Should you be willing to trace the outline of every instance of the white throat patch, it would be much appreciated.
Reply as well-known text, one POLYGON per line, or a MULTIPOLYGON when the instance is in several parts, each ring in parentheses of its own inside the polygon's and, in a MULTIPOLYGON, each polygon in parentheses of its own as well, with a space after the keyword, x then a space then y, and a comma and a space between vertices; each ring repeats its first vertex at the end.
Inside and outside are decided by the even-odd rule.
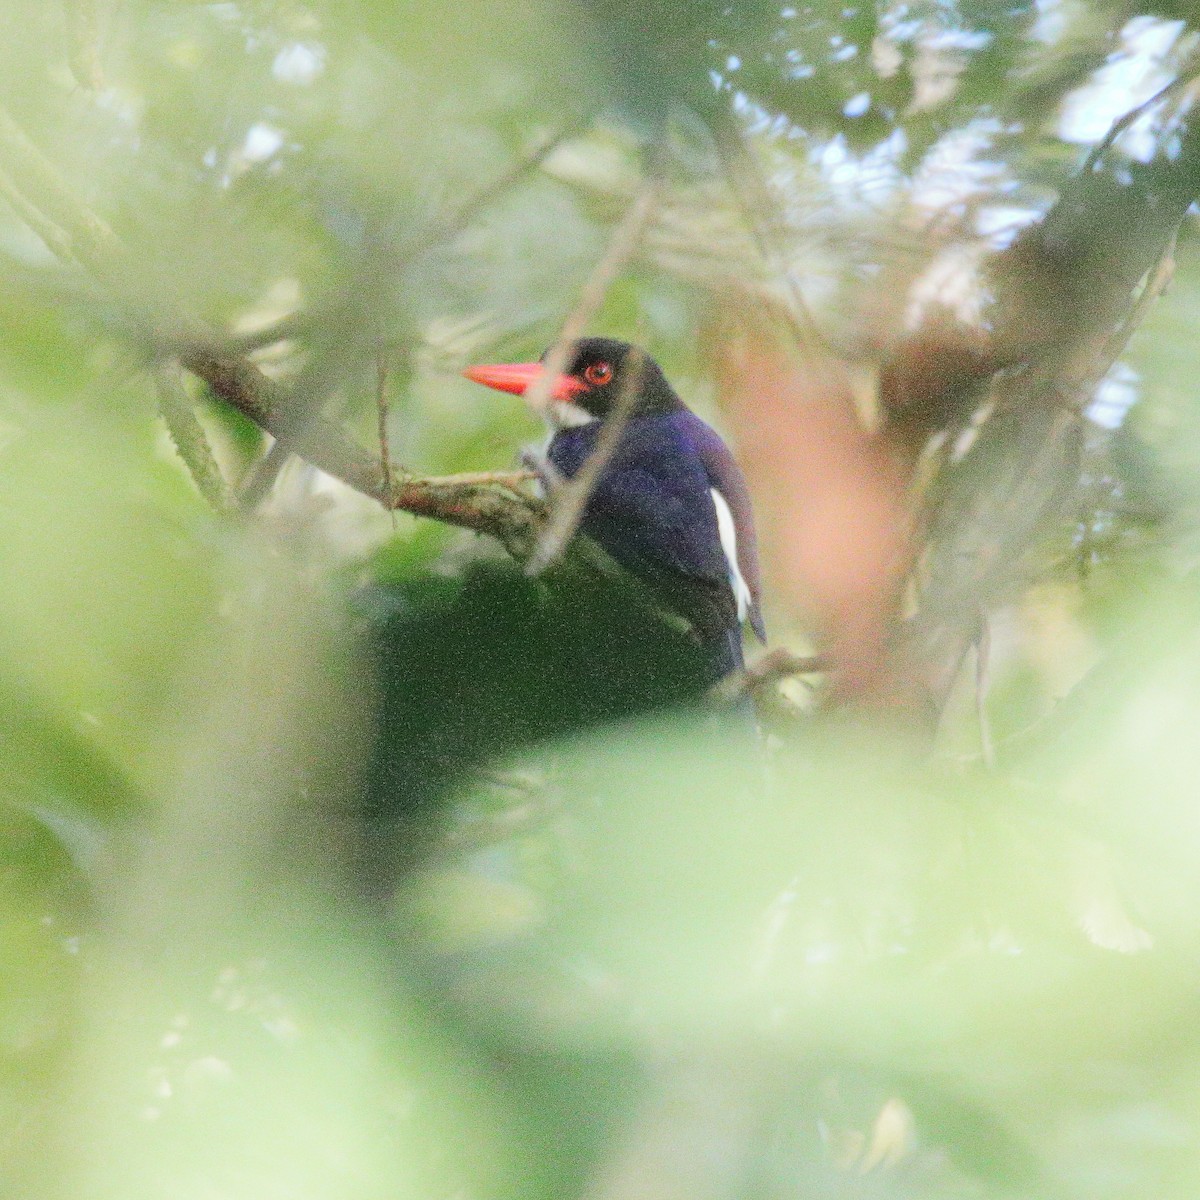
POLYGON ((744 620, 753 604, 750 590, 743 577, 738 563, 736 527, 729 505, 718 489, 712 487, 709 492, 712 497, 716 513, 720 541, 727 561, 729 581, 736 600, 738 620, 744 620))
POLYGON ((581 407, 568 401, 552 400, 548 407, 548 421, 556 429, 579 427, 596 422, 598 418, 581 407))

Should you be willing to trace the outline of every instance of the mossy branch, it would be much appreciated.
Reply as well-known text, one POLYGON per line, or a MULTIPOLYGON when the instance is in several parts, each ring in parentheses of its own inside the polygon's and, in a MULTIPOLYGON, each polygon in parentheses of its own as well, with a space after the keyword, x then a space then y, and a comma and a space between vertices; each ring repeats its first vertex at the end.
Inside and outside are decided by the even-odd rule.
POLYGON ((216 511, 225 511, 229 506, 229 492, 207 437, 175 367, 165 366, 159 370, 156 382, 160 413, 179 454, 189 471, 199 491, 216 511))

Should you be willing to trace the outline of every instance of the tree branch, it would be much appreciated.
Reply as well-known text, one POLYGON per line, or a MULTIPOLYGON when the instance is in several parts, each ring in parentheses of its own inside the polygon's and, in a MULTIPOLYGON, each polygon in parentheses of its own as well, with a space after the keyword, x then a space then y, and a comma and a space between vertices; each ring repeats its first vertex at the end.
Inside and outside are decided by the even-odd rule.
MULTIPOLYGON (((388 427, 389 408, 387 395, 388 369, 382 338, 376 345, 376 401, 377 431, 382 479, 385 493, 391 494, 393 490, 393 477, 388 427)), ((395 529, 395 510, 392 509, 392 522, 395 529)))
MULTIPOLYGON (((537 502, 515 491, 515 482, 524 476, 467 475, 436 478, 406 477, 387 488, 379 458, 348 438, 340 426, 321 418, 312 423, 295 449, 304 459, 389 508, 428 518, 493 536, 521 561, 528 557, 534 544, 537 502)), ((279 428, 284 399, 283 388, 242 357, 227 357, 212 345, 190 345, 180 351, 182 365, 208 384, 216 395, 273 436, 279 428)))
MULTIPOLYGON (((353 358, 356 351, 367 351, 365 339, 354 334, 366 324, 376 324, 380 297, 368 281, 399 275, 427 251, 450 240, 465 229, 472 218, 539 163, 575 127, 565 127, 548 138, 501 177, 402 242, 393 243, 387 237, 375 239, 379 244, 371 249, 364 262, 370 262, 370 277, 351 278, 327 313, 309 347, 309 359, 293 386, 285 419, 275 443, 256 464, 241 488, 239 505, 249 511, 265 498, 308 425, 319 416, 337 375, 338 366, 353 358)), ((378 353, 381 334, 374 348, 378 353)))
POLYGON ((821 674, 830 671, 831 664, 826 657, 819 655, 798 656, 783 648, 775 648, 755 662, 718 683, 712 690, 713 697, 721 702, 732 703, 744 697, 757 694, 766 690, 782 680, 796 676, 821 674))
POLYGON ((219 468, 204 430, 182 385, 177 367, 164 365, 157 374, 157 391, 161 415, 178 452, 202 495, 216 511, 225 511, 229 506, 229 490, 219 468))
MULTIPOLYGON (((311 463, 387 507, 493 536, 515 557, 525 560, 533 548, 539 503, 515 490, 519 474, 505 479, 469 475, 463 483, 452 477, 436 479, 408 478, 388 488, 379 459, 351 440, 340 426, 320 418, 308 426, 295 449, 311 463)), ((15 203, 19 213, 57 256, 78 265, 111 288, 123 302, 129 299, 124 282, 129 254, 107 225, 78 201, 58 171, 24 133, 6 110, 0 107, 0 187, 15 203)), ((183 367, 207 383, 215 395, 273 436, 279 437, 289 397, 287 391, 248 360, 223 350, 220 337, 181 308, 156 320, 149 336, 159 357, 176 356, 183 367)))

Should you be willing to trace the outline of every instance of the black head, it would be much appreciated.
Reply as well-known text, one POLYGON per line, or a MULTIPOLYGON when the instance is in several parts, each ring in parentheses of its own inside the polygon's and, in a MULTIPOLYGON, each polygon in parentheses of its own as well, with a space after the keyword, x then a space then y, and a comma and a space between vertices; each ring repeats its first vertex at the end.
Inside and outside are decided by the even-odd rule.
POLYGON ((626 342, 611 338, 593 337, 579 340, 572 349, 559 386, 555 390, 555 400, 581 409, 591 417, 603 419, 621 403, 627 389, 633 389, 631 416, 678 411, 685 406, 667 381, 660 367, 648 354, 626 342))
MULTIPOLYGON (((559 425, 585 424, 597 419, 603 419, 617 407, 630 389, 631 415, 677 412, 685 407, 666 379, 657 363, 641 350, 616 339, 594 337, 579 340, 571 347, 565 370, 550 382, 547 398, 552 420, 559 425)), ((547 351, 539 362, 480 365, 467 368, 463 373, 475 382, 512 394, 525 395, 543 376, 547 351)))

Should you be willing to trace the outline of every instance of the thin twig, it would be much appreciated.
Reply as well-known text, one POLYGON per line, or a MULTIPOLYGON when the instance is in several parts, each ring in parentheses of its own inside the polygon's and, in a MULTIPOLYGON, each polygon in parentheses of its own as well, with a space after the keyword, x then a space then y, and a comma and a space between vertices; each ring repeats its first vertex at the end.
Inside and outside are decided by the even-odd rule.
POLYGON ((537 576, 560 558, 565 548, 578 529, 588 502, 601 474, 615 453, 626 424, 637 402, 645 367, 645 352, 635 345, 625 361, 621 386, 616 404, 605 419, 594 447, 575 476, 553 493, 549 518, 541 533, 536 547, 525 568, 527 576, 537 576))
POLYGON ((718 683, 712 690, 712 697, 722 702, 732 702, 763 691, 783 679, 801 675, 823 674, 830 670, 830 664, 827 658, 821 655, 798 656, 781 647, 772 650, 752 665, 747 666, 718 683))
POLYGON ((584 132, 594 121, 594 115, 588 114, 561 126, 542 139, 529 151, 518 159, 509 170, 470 197, 466 202, 437 219, 426 229, 410 252, 422 252, 436 245, 446 243, 463 232, 476 216, 542 164, 548 156, 565 141, 584 132))
POLYGON ((1097 381, 1109 372, 1144 319, 1153 303, 1163 294, 1173 278, 1176 263, 1175 254, 1178 237, 1178 227, 1176 227, 1157 262, 1147 276, 1143 287, 1121 323, 1106 342, 1100 356, 1104 368, 1097 377, 1097 381))
POLYGON ((828 352, 828 344, 816 323, 787 260, 785 225, 779 206, 759 165, 732 117, 727 117, 714 130, 715 142, 731 192, 766 267, 782 279, 792 300, 789 317, 798 348, 803 352, 816 348, 823 353, 828 352))
POLYGON ((10 201, 17 213, 61 260, 81 266, 109 285, 120 282, 120 274, 113 268, 121 250, 114 234, 100 219, 76 204, 70 190, 55 166, 42 154, 4 108, 0 106, 0 192, 10 201))
POLYGON ((201 494, 216 511, 225 511, 229 506, 229 491, 204 430, 184 389, 177 365, 164 365, 159 368, 156 381, 160 413, 179 454, 201 494))
MULTIPOLYGON (((387 394, 388 368, 382 338, 377 345, 376 354, 376 390, 377 428, 382 479, 385 493, 391 496, 393 489, 393 481, 388 432, 388 405, 387 394)), ((396 510, 391 507, 390 514, 393 531, 397 522, 396 510)))
MULTIPOLYGON (((635 251, 656 208, 659 186, 656 177, 641 188, 614 232, 604 255, 597 263, 546 358, 544 369, 527 391, 527 400, 536 409, 546 405, 555 380, 565 368, 571 349, 602 304, 608 289, 635 251)), ((593 452, 573 480, 557 489, 552 500, 551 513, 525 571, 536 577, 559 558, 576 531, 601 470, 614 451, 637 396, 644 363, 642 351, 636 349, 626 362, 626 374, 617 404, 605 423, 593 452)))
POLYGON ((0 195, 10 203, 19 219, 25 222, 61 262, 76 266, 80 265, 73 253, 69 236, 58 226, 33 206, 13 184, 7 175, 0 171, 0 195))
MULTIPOLYGON (((345 290, 338 308, 320 328, 319 335, 310 346, 307 360, 290 387, 285 406, 280 411, 273 442, 264 456, 257 461, 239 489, 238 504, 243 511, 252 512, 269 495, 282 468, 305 440, 308 432, 320 417, 327 398, 349 371, 358 367, 362 359, 373 354, 374 340, 366 333, 382 302, 383 275, 376 274, 359 280, 360 285, 345 290)), ((372 251, 364 251, 363 258, 375 257, 372 251)))
POLYGON ((1128 128, 1147 112, 1176 92, 1196 81, 1197 77, 1195 73, 1185 73, 1178 76, 1145 101, 1128 111, 1114 122, 1104 137, 1089 153, 1078 174, 1085 175, 1093 170, 1103 155, 1128 128))
POLYGON ((517 470, 515 471, 494 471, 466 472, 443 476, 430 476, 420 477, 420 482, 426 485, 439 486, 488 486, 493 485, 509 489, 515 493, 524 496, 521 484, 536 481, 540 476, 533 470, 517 470))
POLYGON ((587 280, 574 307, 563 324, 555 342, 545 357, 544 370, 527 391, 526 398, 531 407, 538 410, 547 404, 555 378, 565 369, 572 346, 582 335, 602 304, 608 289, 637 249, 647 225, 656 208, 659 186, 657 179, 653 179, 640 188, 611 237, 605 252, 587 280))
MULTIPOLYGON (((388 507, 494 536, 515 556, 523 560, 534 546, 536 503, 518 491, 518 484, 529 477, 528 472, 479 473, 458 477, 408 477, 394 482, 390 493, 384 486, 377 455, 369 454, 348 438, 340 425, 318 418, 297 450, 309 462, 388 507)), ((245 359, 227 357, 216 346, 195 344, 183 348, 182 365, 207 382, 215 394, 269 433, 275 434, 285 396, 280 386, 245 359)))
MULTIPOLYGON (((393 251, 385 265, 389 274, 396 274, 408 267, 416 257, 449 242, 462 233, 479 214, 543 163, 547 157, 565 141, 585 131, 595 118, 588 116, 562 126, 542 139, 500 176, 479 190, 460 206, 440 215, 407 243, 393 251)), ((227 348, 231 353, 247 353, 303 335, 320 323, 319 315, 312 313, 291 313, 266 328, 230 337, 227 348)))

